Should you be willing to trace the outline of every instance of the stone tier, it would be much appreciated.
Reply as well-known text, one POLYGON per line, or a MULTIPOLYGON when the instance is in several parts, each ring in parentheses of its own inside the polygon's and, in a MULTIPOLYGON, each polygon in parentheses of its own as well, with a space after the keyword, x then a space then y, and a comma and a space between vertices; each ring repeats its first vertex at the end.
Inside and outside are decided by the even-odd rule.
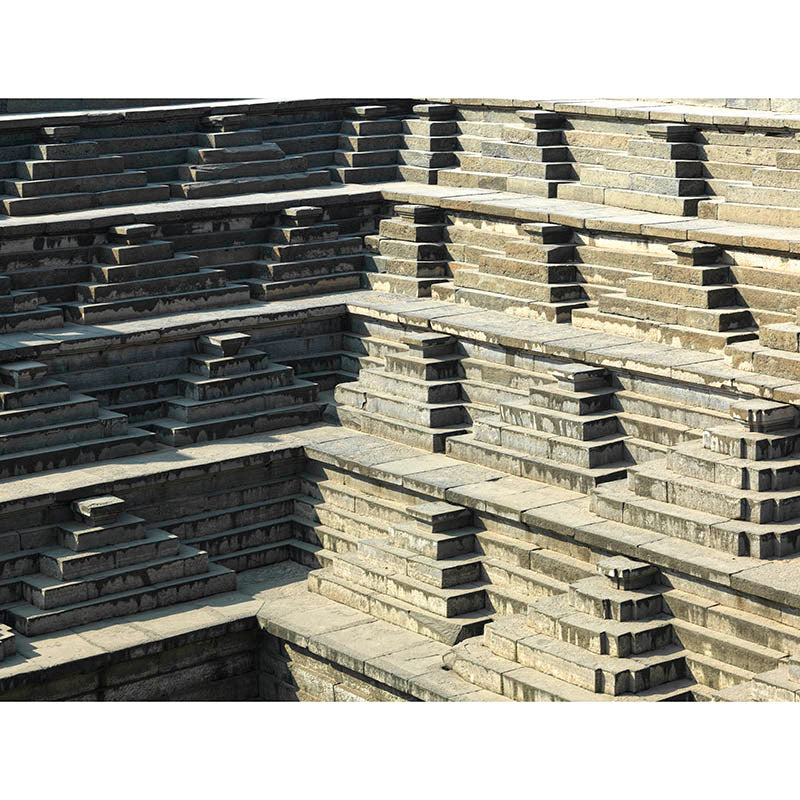
POLYGON ((574 309, 584 308, 587 304, 587 297, 578 275, 571 228, 543 223, 527 223, 522 226, 529 240, 510 239, 505 242, 503 254, 488 253, 480 256, 478 267, 463 267, 454 272, 452 283, 433 287, 432 297, 474 307, 503 311, 519 316, 550 322, 569 322, 574 309))
POLYGON ((456 106, 439 102, 413 105, 412 116, 402 119, 403 147, 398 153, 398 175, 403 180, 427 184, 436 184, 439 169, 451 167, 458 162, 454 151, 459 149, 457 124, 454 118, 457 112, 456 106))
POLYGON ((318 422, 324 410, 324 403, 319 403, 319 386, 312 382, 296 379, 292 369, 272 362, 262 350, 247 347, 251 335, 235 332, 229 332, 199 337, 198 352, 188 358, 188 373, 177 377, 178 396, 168 398, 164 405, 165 417, 144 422, 142 426, 154 432, 158 440, 173 447, 318 422))
POLYGON ((691 241, 671 244, 670 249, 677 257, 677 262, 658 262, 653 264, 652 275, 631 277, 625 281, 625 292, 605 294, 599 297, 597 307, 580 310, 574 316, 574 326, 691 349, 722 354, 729 344, 756 339, 758 332, 753 316, 740 294, 728 266, 720 261, 720 247, 691 241))
POLYGON ((380 221, 379 234, 364 237, 368 253, 365 258, 366 280, 371 289, 411 297, 431 297, 431 286, 448 280, 449 268, 448 255, 443 243, 444 227, 443 215, 439 209, 420 205, 403 204, 394 206, 394 216, 380 221))
POLYGON ((155 446, 152 434, 136 428, 129 428, 125 414, 102 410, 94 397, 71 392, 66 383, 47 378, 48 365, 30 360, 0 364, 0 467, 0 476, 7 477, 116 458, 151 451, 155 446))
POLYGON ((384 367, 368 367, 361 370, 357 382, 339 384, 335 389, 336 413, 343 426, 397 441, 432 452, 444 452, 447 437, 466 433, 476 407, 465 400, 460 383, 462 375, 460 364, 461 357, 456 351, 454 338, 447 335, 428 333, 407 333, 400 338, 406 350, 387 354, 384 367))
POLYGON ((90 267, 93 282, 75 284, 75 302, 62 305, 67 319, 78 324, 93 324, 175 312, 249 303, 250 294, 246 287, 228 283, 226 271, 219 269, 200 268, 197 256, 175 253, 171 242, 155 239, 156 226, 148 223, 113 227, 108 231, 107 243, 96 248, 98 262, 90 267))
POLYGON ((81 128, 75 124, 40 128, 39 133, 40 144, 30 145, 29 159, 16 162, 16 177, 4 179, 0 202, 5 213, 10 216, 45 214, 109 206, 157 202, 169 199, 169 186, 149 184, 146 171, 125 169, 124 157, 100 154, 98 142, 81 139, 81 128))
POLYGON ((458 168, 439 171, 438 184, 445 186, 479 188, 522 193, 545 197, 555 197, 559 187, 576 180, 577 176, 564 140, 566 122, 563 116, 549 111, 520 109, 516 113, 520 124, 500 124, 497 138, 479 139, 474 144, 462 142, 463 152, 457 154, 459 164, 458 168))
POLYGON ((345 109, 345 117, 342 121, 335 151, 333 153, 333 166, 329 168, 331 181, 341 183, 368 183, 397 180, 398 174, 398 152, 403 145, 403 124, 401 119, 391 114, 387 105, 352 106, 345 109))
POLYGON ((125 501, 116 496, 99 496, 72 502, 74 521, 61 523, 57 529, 58 546, 42 549, 39 558, 39 572, 21 577, 19 581, 19 600, 8 604, 2 612, 7 623, 25 636, 37 636, 92 622, 205 597, 235 589, 235 574, 226 568, 209 564, 207 553, 181 544, 177 537, 159 529, 147 527, 142 519, 124 512, 125 501))
POLYGON ((665 458, 629 468, 626 489, 600 487, 592 492, 591 509, 606 518, 736 555, 758 558, 779 558, 797 552, 800 546, 800 460, 796 454, 800 434, 795 407, 768 401, 741 401, 730 406, 734 422, 704 431, 702 440, 683 443, 670 448, 665 458))
POLYGON ((197 198, 225 197, 244 193, 299 189, 328 185, 331 177, 326 169, 310 169, 306 158, 301 155, 288 155, 274 142, 264 142, 262 130, 248 128, 247 114, 223 114, 204 117, 200 124, 206 130, 195 135, 195 146, 188 149, 188 162, 178 168, 178 180, 169 186, 172 197, 192 199, 197 198))
POLYGON ((361 285, 364 265, 364 246, 361 236, 342 235, 338 223, 323 221, 324 209, 314 206, 299 206, 284 209, 278 217, 275 224, 264 232, 268 243, 260 247, 260 258, 252 262, 251 277, 240 281, 250 287, 252 297, 261 300, 279 300, 293 297, 359 289, 361 285))

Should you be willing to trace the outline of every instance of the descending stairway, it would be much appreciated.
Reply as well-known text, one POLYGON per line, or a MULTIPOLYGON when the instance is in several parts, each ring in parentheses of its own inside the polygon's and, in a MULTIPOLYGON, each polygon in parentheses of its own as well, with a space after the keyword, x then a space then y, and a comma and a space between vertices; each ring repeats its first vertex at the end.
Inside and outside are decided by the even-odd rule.
POLYGON ((681 242, 670 245, 670 249, 677 257, 677 262, 655 262, 651 276, 633 277, 626 279, 624 293, 605 294, 599 298, 597 307, 577 311, 573 317, 575 326, 654 341, 674 346, 722 354, 729 344, 757 338, 757 329, 752 313, 740 298, 728 265, 720 261, 721 250, 718 246, 696 242, 681 242))
POLYGON ((325 405, 319 402, 319 387, 315 383, 296 379, 291 368, 271 362, 263 351, 246 346, 251 336, 234 331, 204 336, 197 341, 200 352, 188 358, 189 372, 177 377, 178 396, 165 400, 165 417, 141 423, 154 432, 158 440, 173 447, 320 421, 325 405))
POLYGON ((96 398, 71 392, 66 383, 47 378, 47 364, 31 361, 0 363, 0 477, 28 474, 70 465, 90 463, 150 451, 155 447, 152 434, 136 428, 129 428, 125 414, 102 410, 96 398))
POLYGON ((248 128, 249 122, 246 114, 209 115, 200 121, 207 131, 195 134, 195 147, 188 149, 189 162, 178 169, 179 180, 169 184, 172 197, 189 198, 224 197, 243 193, 298 189, 328 185, 331 176, 326 169, 309 169, 306 158, 301 155, 286 155, 279 145, 273 142, 264 142, 262 130, 248 128))
POLYGON ((108 243, 96 248, 99 263, 91 265, 92 283, 78 283, 75 287, 76 302, 63 304, 64 312, 70 321, 80 324, 94 324, 102 322, 123 320, 134 317, 249 303, 250 294, 245 286, 228 284, 224 270, 201 269, 195 256, 174 253, 172 242, 154 239, 157 227, 149 223, 111 227, 108 233, 108 243))
POLYGON ((72 505, 75 521, 58 525, 58 546, 43 549, 39 558, 39 572, 19 578, 20 598, 0 611, 7 623, 25 636, 36 636, 88 623, 235 590, 235 572, 209 563, 207 553, 181 544, 177 537, 159 529, 148 528, 143 520, 125 512, 125 501, 116 496, 101 496, 75 501, 72 505))
POLYGON ((30 145, 29 160, 17 161, 17 177, 4 180, 4 194, 0 199, 4 212, 10 216, 41 214, 126 204, 163 201, 169 199, 169 187, 165 185, 149 185, 146 171, 126 169, 124 159, 116 155, 100 155, 97 141, 81 140, 81 128, 77 125, 58 125, 39 129, 40 144, 30 145))

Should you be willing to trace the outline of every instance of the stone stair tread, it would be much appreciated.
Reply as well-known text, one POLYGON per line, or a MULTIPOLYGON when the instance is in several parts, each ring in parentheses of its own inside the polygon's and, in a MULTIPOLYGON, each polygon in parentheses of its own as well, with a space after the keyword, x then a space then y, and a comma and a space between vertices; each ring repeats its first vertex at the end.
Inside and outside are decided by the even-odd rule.
MULTIPOLYGON (((496 568, 518 578, 527 583, 536 585, 541 588, 545 588, 552 595, 559 595, 565 593, 568 589, 568 584, 556 578, 551 577, 542 572, 509 563, 496 558, 485 557, 481 560, 487 566, 496 568)), ((521 592, 508 584, 491 581, 490 586, 491 590, 499 590, 512 596, 522 598, 530 603, 534 597, 541 596, 521 592)))
POLYGON ((167 430, 180 430, 202 429, 211 423, 222 424, 233 423, 258 417, 268 417, 321 407, 324 403, 314 402, 309 402, 279 407, 246 414, 222 417, 216 417, 212 419, 195 422, 186 422, 170 417, 163 417, 139 423, 148 427, 167 430))
MULTIPOLYGON (((178 538, 164 530, 157 528, 148 528, 145 532, 145 536, 139 539, 129 540, 121 544, 115 544, 96 547, 78 552, 64 547, 54 546, 44 548, 39 551, 41 556, 49 559, 67 561, 81 561, 85 559, 125 549, 130 549, 143 545, 169 541, 178 538)), ((86 530, 96 530, 94 527, 86 530)))
MULTIPOLYGON (((672 624, 677 636, 680 637, 681 632, 709 640, 719 646, 714 648, 714 652, 724 652, 722 645, 729 645, 758 660, 758 664, 764 661, 773 661, 777 662, 789 655, 787 650, 780 651, 770 648, 718 631, 705 627, 699 626, 685 620, 673 617, 672 624)), ((763 671, 757 667, 753 672, 763 671)))
MULTIPOLYGON (((217 508, 211 508, 195 514, 173 518, 160 522, 159 526, 165 530, 182 524, 207 521, 215 517, 222 517, 263 508, 268 508, 279 503, 306 497, 298 493, 294 493, 276 498, 263 499, 257 502, 217 508)), ((230 494, 230 489, 219 494, 225 495, 230 494)), ((213 497, 213 494, 207 496, 213 497)))

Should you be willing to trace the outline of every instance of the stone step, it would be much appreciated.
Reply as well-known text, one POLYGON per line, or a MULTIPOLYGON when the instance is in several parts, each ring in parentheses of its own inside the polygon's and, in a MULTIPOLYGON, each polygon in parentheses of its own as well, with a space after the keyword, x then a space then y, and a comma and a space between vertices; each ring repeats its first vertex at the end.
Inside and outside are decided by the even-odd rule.
POLYGON ((16 174, 18 178, 27 181, 106 174, 114 173, 118 174, 125 171, 125 159, 120 156, 99 156, 85 158, 57 160, 29 160, 16 162, 16 174))
POLYGON ((340 406, 338 410, 339 420, 343 426, 365 433, 394 441, 431 452, 444 452, 446 441, 450 436, 461 435, 467 431, 468 423, 432 428, 406 421, 398 420, 380 413, 349 407, 340 406))
POLYGON ((144 539, 147 535, 144 522, 141 518, 122 512, 113 523, 93 524, 82 521, 60 523, 56 528, 56 538, 59 546, 67 551, 78 553, 90 552, 105 548, 118 546, 144 539))
POLYGON ((511 258, 504 255, 487 254, 481 256, 478 265, 481 271, 488 274, 521 280, 543 283, 575 283, 577 278, 577 270, 575 265, 570 263, 559 263, 553 264, 533 262, 527 259, 511 258))
POLYGON ((262 548, 275 548, 294 536, 294 517, 289 515, 267 519, 260 522, 206 534, 185 540, 187 545, 206 551, 213 563, 220 563, 231 568, 231 564, 219 559, 258 550, 262 548))
POLYGON ((315 402, 318 398, 319 390, 317 384, 297 379, 291 385, 258 389, 247 394, 235 395, 202 401, 189 398, 167 398, 166 403, 167 417, 187 423, 195 423, 219 419, 220 416, 231 417, 239 417, 252 414, 315 402))
POLYGON ((80 394, 71 394, 66 390, 63 399, 58 402, 33 405, 33 406, 0 411, 0 434, 8 434, 33 429, 45 429, 57 426, 62 423, 76 422, 98 417, 99 409, 99 403, 95 398, 80 394))
POLYGON ((442 170, 439 172, 437 181, 439 186, 489 189, 496 191, 506 191, 509 178, 505 175, 481 172, 472 172, 459 168, 442 170))
POLYGON ((277 300, 343 291, 352 291, 361 288, 363 272, 341 272, 337 273, 279 281, 249 280, 243 281, 250 289, 251 294, 254 299, 277 300))
POLYGON ((226 287, 227 277, 224 270, 201 269, 194 272, 120 282, 79 284, 75 285, 75 296, 78 303, 89 305, 143 297, 150 297, 162 294, 177 294, 183 292, 201 291, 206 289, 226 287))
POLYGON ((292 244, 268 245, 264 247, 264 254, 267 259, 283 262, 295 262, 303 260, 324 258, 357 254, 363 251, 363 242, 361 237, 344 237, 328 241, 296 243, 292 244))
POLYGON ((97 259, 108 264, 123 265, 129 265, 158 260, 171 260, 173 256, 173 246, 171 242, 163 240, 153 240, 137 243, 114 243, 104 244, 96 248, 97 259))
POLYGON ((240 162, 228 162, 204 163, 193 165, 185 165, 178 168, 178 178, 182 181, 202 182, 240 178, 282 175, 289 173, 305 173, 307 168, 306 159, 302 156, 286 156, 262 161, 251 160, 240 162))
POLYGON ((512 450, 505 447, 480 441, 471 433, 450 438, 447 443, 446 454, 454 458, 482 466, 501 469, 510 474, 519 476, 587 494, 595 486, 608 481, 616 481, 624 477, 629 466, 625 463, 590 469, 573 465, 565 466, 564 463, 540 456, 531 457, 525 453, 512 450))
POLYGON ((232 146, 221 148, 193 148, 188 151, 188 158, 199 163, 208 164, 259 162, 284 158, 284 151, 276 144, 272 142, 261 142, 263 143, 238 146, 232 146))
POLYGON ((626 283, 626 290, 628 297, 648 300, 703 309, 709 309, 736 306, 736 289, 730 285, 696 285, 656 280, 649 278, 631 278, 626 283))
POLYGON ((250 302, 250 292, 248 287, 234 284, 228 286, 145 297, 129 298, 108 302, 87 304, 71 303, 63 305, 65 317, 75 324, 92 324, 111 321, 118 321, 141 315, 151 316, 182 311, 225 306, 246 304, 250 302))
POLYGON ((432 296, 446 301, 492 311, 501 311, 521 317, 556 323, 566 323, 570 322, 573 310, 582 309, 587 305, 587 300, 577 300, 554 303, 526 300, 503 294, 486 292, 452 286, 451 290, 453 297, 447 297, 442 293, 442 289, 438 285, 432 289, 432 296))
POLYGON ((659 422, 669 422, 684 426, 691 429, 700 429, 714 427, 728 422, 730 418, 729 414, 709 408, 704 408, 674 400, 669 400, 639 393, 626 389, 618 389, 615 393, 615 405, 625 414, 636 415, 640 417, 650 417, 659 422))
POLYGON ((498 174, 510 177, 518 177, 533 178, 539 180, 573 180, 575 176, 572 164, 568 162, 557 162, 553 161, 543 162, 520 160, 502 157, 494 157, 483 155, 475 155, 461 154, 459 160, 461 169, 468 172, 483 174, 498 174))
POLYGON ((62 195, 72 193, 92 193, 118 189, 141 187, 147 185, 147 174, 141 170, 111 174, 82 175, 73 177, 54 178, 37 180, 4 180, 4 192, 12 197, 25 198, 43 197, 50 195, 62 195))
POLYGON ((585 300, 585 294, 580 284, 574 283, 539 282, 491 274, 485 274, 476 270, 460 269, 454 274, 454 285, 458 288, 465 288, 483 292, 498 293, 523 299, 548 303, 554 303, 578 300, 585 300))
POLYGON ((615 588, 605 576, 595 574, 576 581, 569 585, 568 590, 569 607, 573 610, 600 620, 608 620, 620 622, 642 621, 667 614, 668 610, 662 598, 665 587, 655 586, 624 590, 615 588))
POLYGON ((395 598, 429 613, 442 617, 449 618, 484 609, 486 601, 482 582, 467 583, 451 588, 440 588, 397 571, 394 566, 384 566, 365 558, 360 552, 340 554, 333 562, 333 571, 335 575, 351 583, 395 598))
POLYGON ((177 555, 180 548, 179 538, 162 530, 149 529, 145 538, 75 552, 67 548, 47 548, 41 551, 39 562, 39 571, 45 576, 58 581, 72 581, 90 575, 118 570, 137 564, 156 561, 177 555))
POLYGON ((670 616, 662 614, 646 619, 623 621, 600 618, 574 609, 567 594, 551 597, 534 600, 528 610, 528 624, 534 631, 577 646, 596 655, 608 655, 618 658, 630 658, 669 646, 674 642, 670 616))
POLYGON ((523 622, 513 617, 502 630, 487 632, 485 643, 491 652, 501 656, 503 649, 501 642, 515 641, 517 663, 572 684, 587 691, 616 697, 623 694, 638 693, 686 677, 685 651, 674 645, 629 658, 620 658, 588 652, 575 645, 555 639, 543 634, 530 633, 531 629, 523 622))
POLYGON ((262 411, 217 418, 191 423, 173 419, 169 417, 148 421, 141 424, 148 430, 153 431, 159 441, 173 447, 179 447, 203 441, 211 441, 273 430, 279 428, 301 426, 320 421, 324 408, 324 403, 309 402, 262 411))
MULTIPOLYGON (((577 440, 585 443, 600 439, 606 441, 609 437, 618 438, 620 431, 616 415, 613 411, 601 409, 591 413, 575 414, 558 409, 552 409, 528 402, 503 404, 499 409, 499 418, 510 426, 527 429, 532 435, 551 435, 555 437, 577 440)), ((548 394, 548 386, 532 390, 531 398, 548 394)))
POLYGON ((10 216, 19 216, 55 213, 126 204, 158 202, 169 199, 169 187, 159 185, 142 185, 134 188, 110 190, 92 193, 86 192, 76 192, 28 197, 7 196, 0 197, 4 212, 10 216))
POLYGON ((425 403, 367 390, 358 383, 352 384, 343 383, 336 386, 335 397, 338 404, 375 412, 399 420, 405 420, 429 428, 463 424, 468 422, 464 409, 463 404, 425 403))
POLYGON ((409 277, 415 280, 422 279, 430 286, 435 282, 446 280, 449 272, 448 263, 446 259, 426 261, 419 261, 415 259, 407 259, 369 254, 364 255, 363 262, 365 270, 379 273, 383 276, 404 278, 409 277))
POLYGON ((398 133, 378 134, 360 135, 346 135, 340 134, 338 142, 338 150, 347 151, 366 151, 398 149, 403 146, 403 137, 399 132, 401 128, 401 123, 397 120, 397 129, 398 133))
POLYGON ((309 573, 309 589, 331 599, 369 613, 373 616, 443 643, 452 645, 459 641, 479 635, 493 616, 482 611, 475 611, 449 618, 424 611, 398 598, 353 585, 333 574, 332 570, 327 568, 309 573))
POLYGON ((330 184, 330 176, 327 169, 298 173, 287 173, 264 177, 245 177, 184 183, 178 182, 169 184, 170 196, 187 199, 224 197, 243 194, 290 190, 324 186, 330 184))
POLYGON ((478 529, 465 527, 439 532, 428 530, 414 523, 404 522, 390 526, 388 533, 388 542, 390 546, 406 551, 412 552, 418 556, 438 562, 449 559, 456 559, 464 557, 471 557, 475 550, 476 536, 478 529))
POLYGON ((198 401, 208 401, 219 400, 233 396, 253 393, 257 390, 265 390, 291 386, 294 379, 294 374, 291 368, 283 365, 268 363, 264 367, 239 375, 227 375, 219 377, 205 377, 189 374, 185 374, 176 376, 179 391, 188 399, 198 401))
POLYGON ((27 576, 22 580, 23 600, 41 610, 51 610, 126 591, 206 572, 208 565, 207 553, 182 545, 176 554, 147 561, 130 563, 122 567, 91 574, 81 579, 65 581, 42 574, 27 576))
POLYGON ((162 583, 100 597, 83 602, 50 610, 39 609, 27 603, 16 604, 6 609, 6 615, 15 629, 27 636, 36 636, 94 622, 198 599, 219 593, 235 591, 236 585, 235 572, 216 565, 210 565, 207 572, 166 581, 162 583))
POLYGON ((322 256, 313 256, 309 258, 290 261, 254 261, 252 274, 254 278, 262 277, 275 281, 282 281, 334 274, 342 272, 349 272, 358 271, 363 266, 363 256, 359 251, 351 254, 337 254, 322 256))
MULTIPOLYGON (((543 384, 528 388, 529 405, 551 411, 569 415, 568 419, 588 415, 609 414, 614 407, 614 399, 616 390, 607 386, 597 386, 578 391, 562 388, 556 384, 543 384)), ((525 406, 524 401, 511 406, 525 406)))
MULTIPOLYGON (((485 140, 481 146, 481 156, 531 162, 566 162, 570 160, 568 148, 560 144, 548 145, 537 145, 533 143, 513 143, 505 138, 507 127, 504 131, 504 141, 485 140)), ((549 138, 556 139, 551 133, 549 138)))
POLYGON ((203 132, 197 132, 194 137, 195 144, 201 147, 206 147, 216 149, 254 145, 262 144, 262 132, 255 129, 245 129, 247 130, 203 132))
POLYGON ((389 181, 393 181, 397 179, 397 164, 380 166, 339 167, 333 167, 328 170, 331 181, 341 183, 371 183, 389 181))
POLYGON ((482 562, 484 579, 490 583, 486 593, 496 612, 503 614, 526 613, 528 606, 535 598, 552 596, 562 594, 566 589, 566 584, 540 571, 526 568, 493 558, 483 557, 482 562))
POLYGON ((348 151, 336 150, 334 153, 334 163, 339 166, 355 168, 360 167, 371 167, 393 165, 397 165, 398 153, 397 149, 381 150, 348 151))
POLYGON ((179 253, 173 256, 153 261, 146 261, 129 264, 94 264, 89 266, 92 279, 97 282, 109 283, 144 280, 161 277, 167 275, 171 276, 198 272, 201 266, 205 266, 197 256, 179 253))
POLYGON ((617 416, 621 431, 626 435, 667 447, 671 447, 686 441, 690 441, 700 437, 702 427, 698 429, 693 429, 684 424, 672 422, 667 419, 663 419, 654 414, 646 416, 639 415, 628 412, 619 412, 617 416))

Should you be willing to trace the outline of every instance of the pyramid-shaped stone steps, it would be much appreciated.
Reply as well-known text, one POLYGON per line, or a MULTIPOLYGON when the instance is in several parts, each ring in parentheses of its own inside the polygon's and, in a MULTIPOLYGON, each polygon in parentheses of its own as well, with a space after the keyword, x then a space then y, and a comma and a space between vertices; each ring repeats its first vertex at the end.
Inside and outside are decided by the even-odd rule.
POLYGON ((36 636, 105 619, 117 617, 198 599, 223 592, 236 591, 236 577, 234 572, 221 566, 209 565, 208 570, 200 574, 193 574, 130 590, 107 595, 50 610, 40 609, 27 603, 14 604, 6 609, 7 619, 15 629, 27 636, 36 636))

